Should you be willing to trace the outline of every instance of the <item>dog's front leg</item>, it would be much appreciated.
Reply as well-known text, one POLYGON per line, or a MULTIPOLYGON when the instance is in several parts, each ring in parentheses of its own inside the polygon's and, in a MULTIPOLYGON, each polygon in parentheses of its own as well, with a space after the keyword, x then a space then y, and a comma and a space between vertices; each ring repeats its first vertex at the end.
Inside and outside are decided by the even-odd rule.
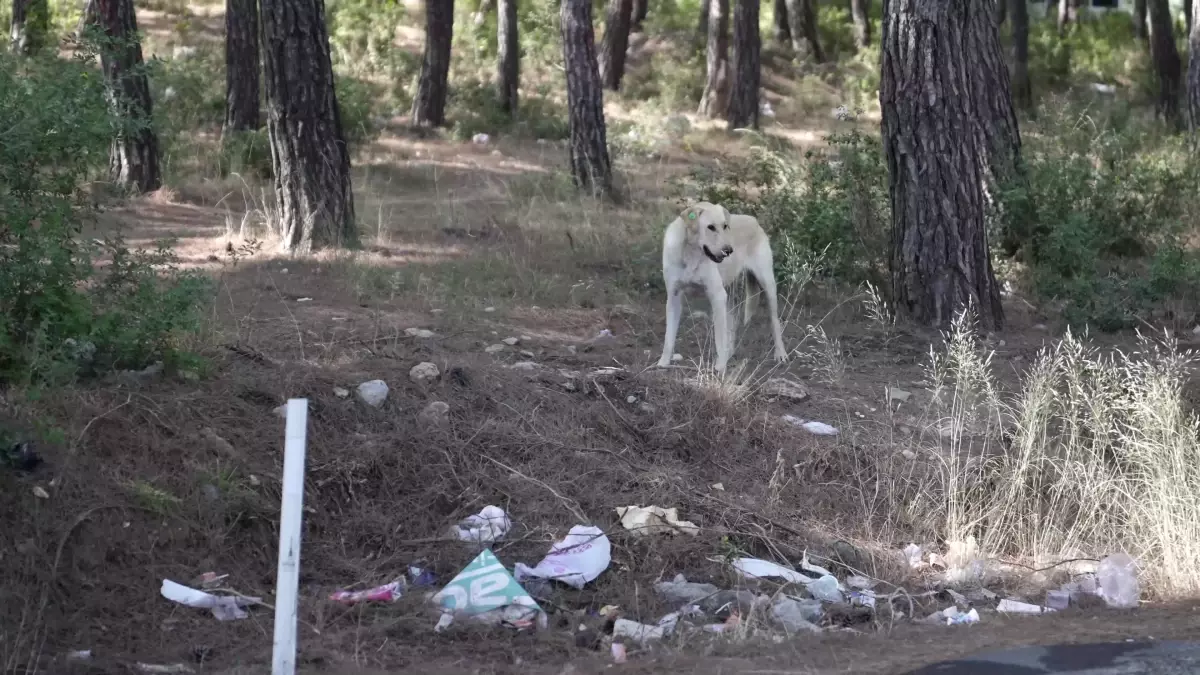
POLYGON ((714 331, 715 345, 717 354, 715 368, 716 372, 724 372, 730 356, 730 335, 728 324, 727 292, 718 279, 716 284, 711 283, 707 284, 706 289, 710 304, 714 331))
POLYGON ((682 307, 682 289, 677 286, 668 287, 668 295, 666 309, 666 332, 664 340, 663 351, 658 363, 658 367, 666 367, 670 365, 674 351, 674 346, 681 317, 682 307))

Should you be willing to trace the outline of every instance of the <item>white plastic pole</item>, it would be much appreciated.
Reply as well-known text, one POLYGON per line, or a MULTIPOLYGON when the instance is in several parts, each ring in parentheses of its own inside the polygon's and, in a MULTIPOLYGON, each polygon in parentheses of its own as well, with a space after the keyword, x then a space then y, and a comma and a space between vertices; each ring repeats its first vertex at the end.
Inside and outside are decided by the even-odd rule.
POLYGON ((296 667, 299 564, 300 558, 306 447, 307 399, 290 399, 287 404, 282 492, 274 632, 272 675, 294 675, 296 667))

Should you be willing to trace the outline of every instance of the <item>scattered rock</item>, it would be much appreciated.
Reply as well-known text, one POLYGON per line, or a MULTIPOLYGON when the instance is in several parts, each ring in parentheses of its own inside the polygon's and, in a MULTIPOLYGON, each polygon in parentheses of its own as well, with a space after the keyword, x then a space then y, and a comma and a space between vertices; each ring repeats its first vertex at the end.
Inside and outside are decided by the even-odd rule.
POLYGON ((798 382, 789 378, 779 377, 775 377, 769 379, 764 385, 762 389, 763 394, 769 397, 786 399, 795 402, 802 402, 810 398, 810 394, 804 386, 798 382))
POLYGON ((520 340, 524 342, 532 341, 532 337, 528 335, 522 334, 523 335, 519 336, 520 340))
POLYGON ((349 390, 342 387, 334 387, 333 392, 336 397, 342 399, 348 398, 350 394, 349 390))
POLYGON ((502 340, 503 343, 509 346, 515 346, 520 343, 520 339, 516 337, 507 337, 502 340))
POLYGON ((705 320, 708 318, 708 314, 702 310, 696 310, 691 313, 691 318, 695 320, 705 320))
POLYGON ((531 360, 535 358, 535 353, 529 350, 523 350, 519 353, 523 358, 531 360))
POLYGON ((536 369, 540 367, 536 362, 530 361, 520 361, 512 364, 511 368, 515 370, 525 370, 527 371, 536 369))
POLYGON ((491 313, 495 312, 495 307, 490 306, 485 308, 484 309, 483 311, 487 313, 491 313))
POLYGON ((672 355, 671 360, 673 362, 677 362, 682 361, 684 357, 680 353, 676 353, 672 355))
POLYGON ((912 394, 911 392, 893 387, 885 387, 889 403, 894 402, 905 403, 911 398, 912 394))
POLYGON ((215 430, 210 427, 204 427, 200 433, 201 437, 205 440, 216 450, 227 457, 233 457, 237 455, 236 451, 230 442, 219 435, 215 430))
POLYGON ((444 309, 437 308, 439 309, 431 309, 430 311, 431 313, 436 315, 444 313, 444 309))
POLYGON ((567 348, 568 353, 572 354, 573 355, 577 353, 577 347, 573 345, 568 345, 567 348))
POLYGON ((506 345, 497 343, 490 345, 484 349, 484 353, 494 354, 503 351, 506 347, 506 345))
POLYGON ((277 416, 283 419, 286 419, 287 411, 287 405, 283 404, 273 409, 273 413, 277 416))
POLYGON ((412 327, 405 329, 406 336, 421 338, 433 338, 436 334, 431 330, 412 327))
POLYGON ((412 367, 409 372, 409 379, 415 383, 421 384, 438 379, 440 375, 440 371, 437 365, 431 362, 422 362, 412 367))
POLYGON ((418 423, 422 426, 427 428, 432 427, 441 427, 446 425, 449 421, 450 406, 446 403, 441 401, 433 401, 426 405, 418 416, 418 423))
POLYGON ((378 408, 386 401, 388 394, 388 385, 382 380, 377 379, 361 383, 357 388, 357 394, 359 399, 368 405, 374 408, 378 408))
POLYGON ((633 404, 637 403, 638 399, 636 396, 632 395, 629 395, 626 400, 628 404, 633 404))
POLYGON ((46 490, 40 486, 35 486, 31 489, 34 496, 40 499, 49 499, 50 496, 46 490))

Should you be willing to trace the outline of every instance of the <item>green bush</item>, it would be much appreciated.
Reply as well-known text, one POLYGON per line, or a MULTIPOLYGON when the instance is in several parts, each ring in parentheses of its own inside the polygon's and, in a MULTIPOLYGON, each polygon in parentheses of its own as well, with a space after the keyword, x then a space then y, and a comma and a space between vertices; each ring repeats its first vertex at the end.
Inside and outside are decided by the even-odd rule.
POLYGON ((169 360, 177 354, 178 338, 196 327, 200 302, 206 297, 208 284, 202 277, 180 271, 168 248, 151 254, 130 250, 116 237, 101 247, 79 235, 89 206, 81 184, 106 169, 109 142, 120 121, 110 117, 102 79, 92 64, 53 58, 20 60, 0 54, 0 115, 5 121, 0 155, 0 381, 38 383, 71 377, 83 371, 116 367, 139 367, 157 359, 169 360), (107 265, 94 265, 95 258, 107 255, 107 265))
POLYGON ((451 87, 448 103, 448 116, 451 121, 451 135, 458 140, 467 140, 479 132, 491 135, 505 134, 553 140, 566 138, 568 134, 567 114, 563 106, 540 94, 522 96, 515 119, 503 112, 498 105, 495 86, 478 80, 468 80, 451 87))
POLYGON ((883 287, 890 220, 887 175, 878 138, 853 131, 831 135, 826 139, 830 146, 827 152, 808 151, 801 162, 795 161, 793 148, 756 147, 751 162, 735 165, 720 173, 697 174, 701 199, 723 204, 732 211, 752 214, 759 218, 777 242, 775 246, 777 275, 787 279, 786 270, 802 268, 810 261, 821 257, 824 270, 840 280, 854 284, 866 280, 883 287))

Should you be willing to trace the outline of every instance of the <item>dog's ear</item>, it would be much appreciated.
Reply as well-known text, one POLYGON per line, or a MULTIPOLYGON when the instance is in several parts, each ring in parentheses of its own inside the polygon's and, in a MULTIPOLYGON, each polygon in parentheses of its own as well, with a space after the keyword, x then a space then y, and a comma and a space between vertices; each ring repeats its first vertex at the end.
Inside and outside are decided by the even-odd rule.
POLYGON ((680 219, 683 220, 684 224, 689 226, 694 226, 700 215, 701 209, 695 206, 688 208, 681 212, 680 219))

